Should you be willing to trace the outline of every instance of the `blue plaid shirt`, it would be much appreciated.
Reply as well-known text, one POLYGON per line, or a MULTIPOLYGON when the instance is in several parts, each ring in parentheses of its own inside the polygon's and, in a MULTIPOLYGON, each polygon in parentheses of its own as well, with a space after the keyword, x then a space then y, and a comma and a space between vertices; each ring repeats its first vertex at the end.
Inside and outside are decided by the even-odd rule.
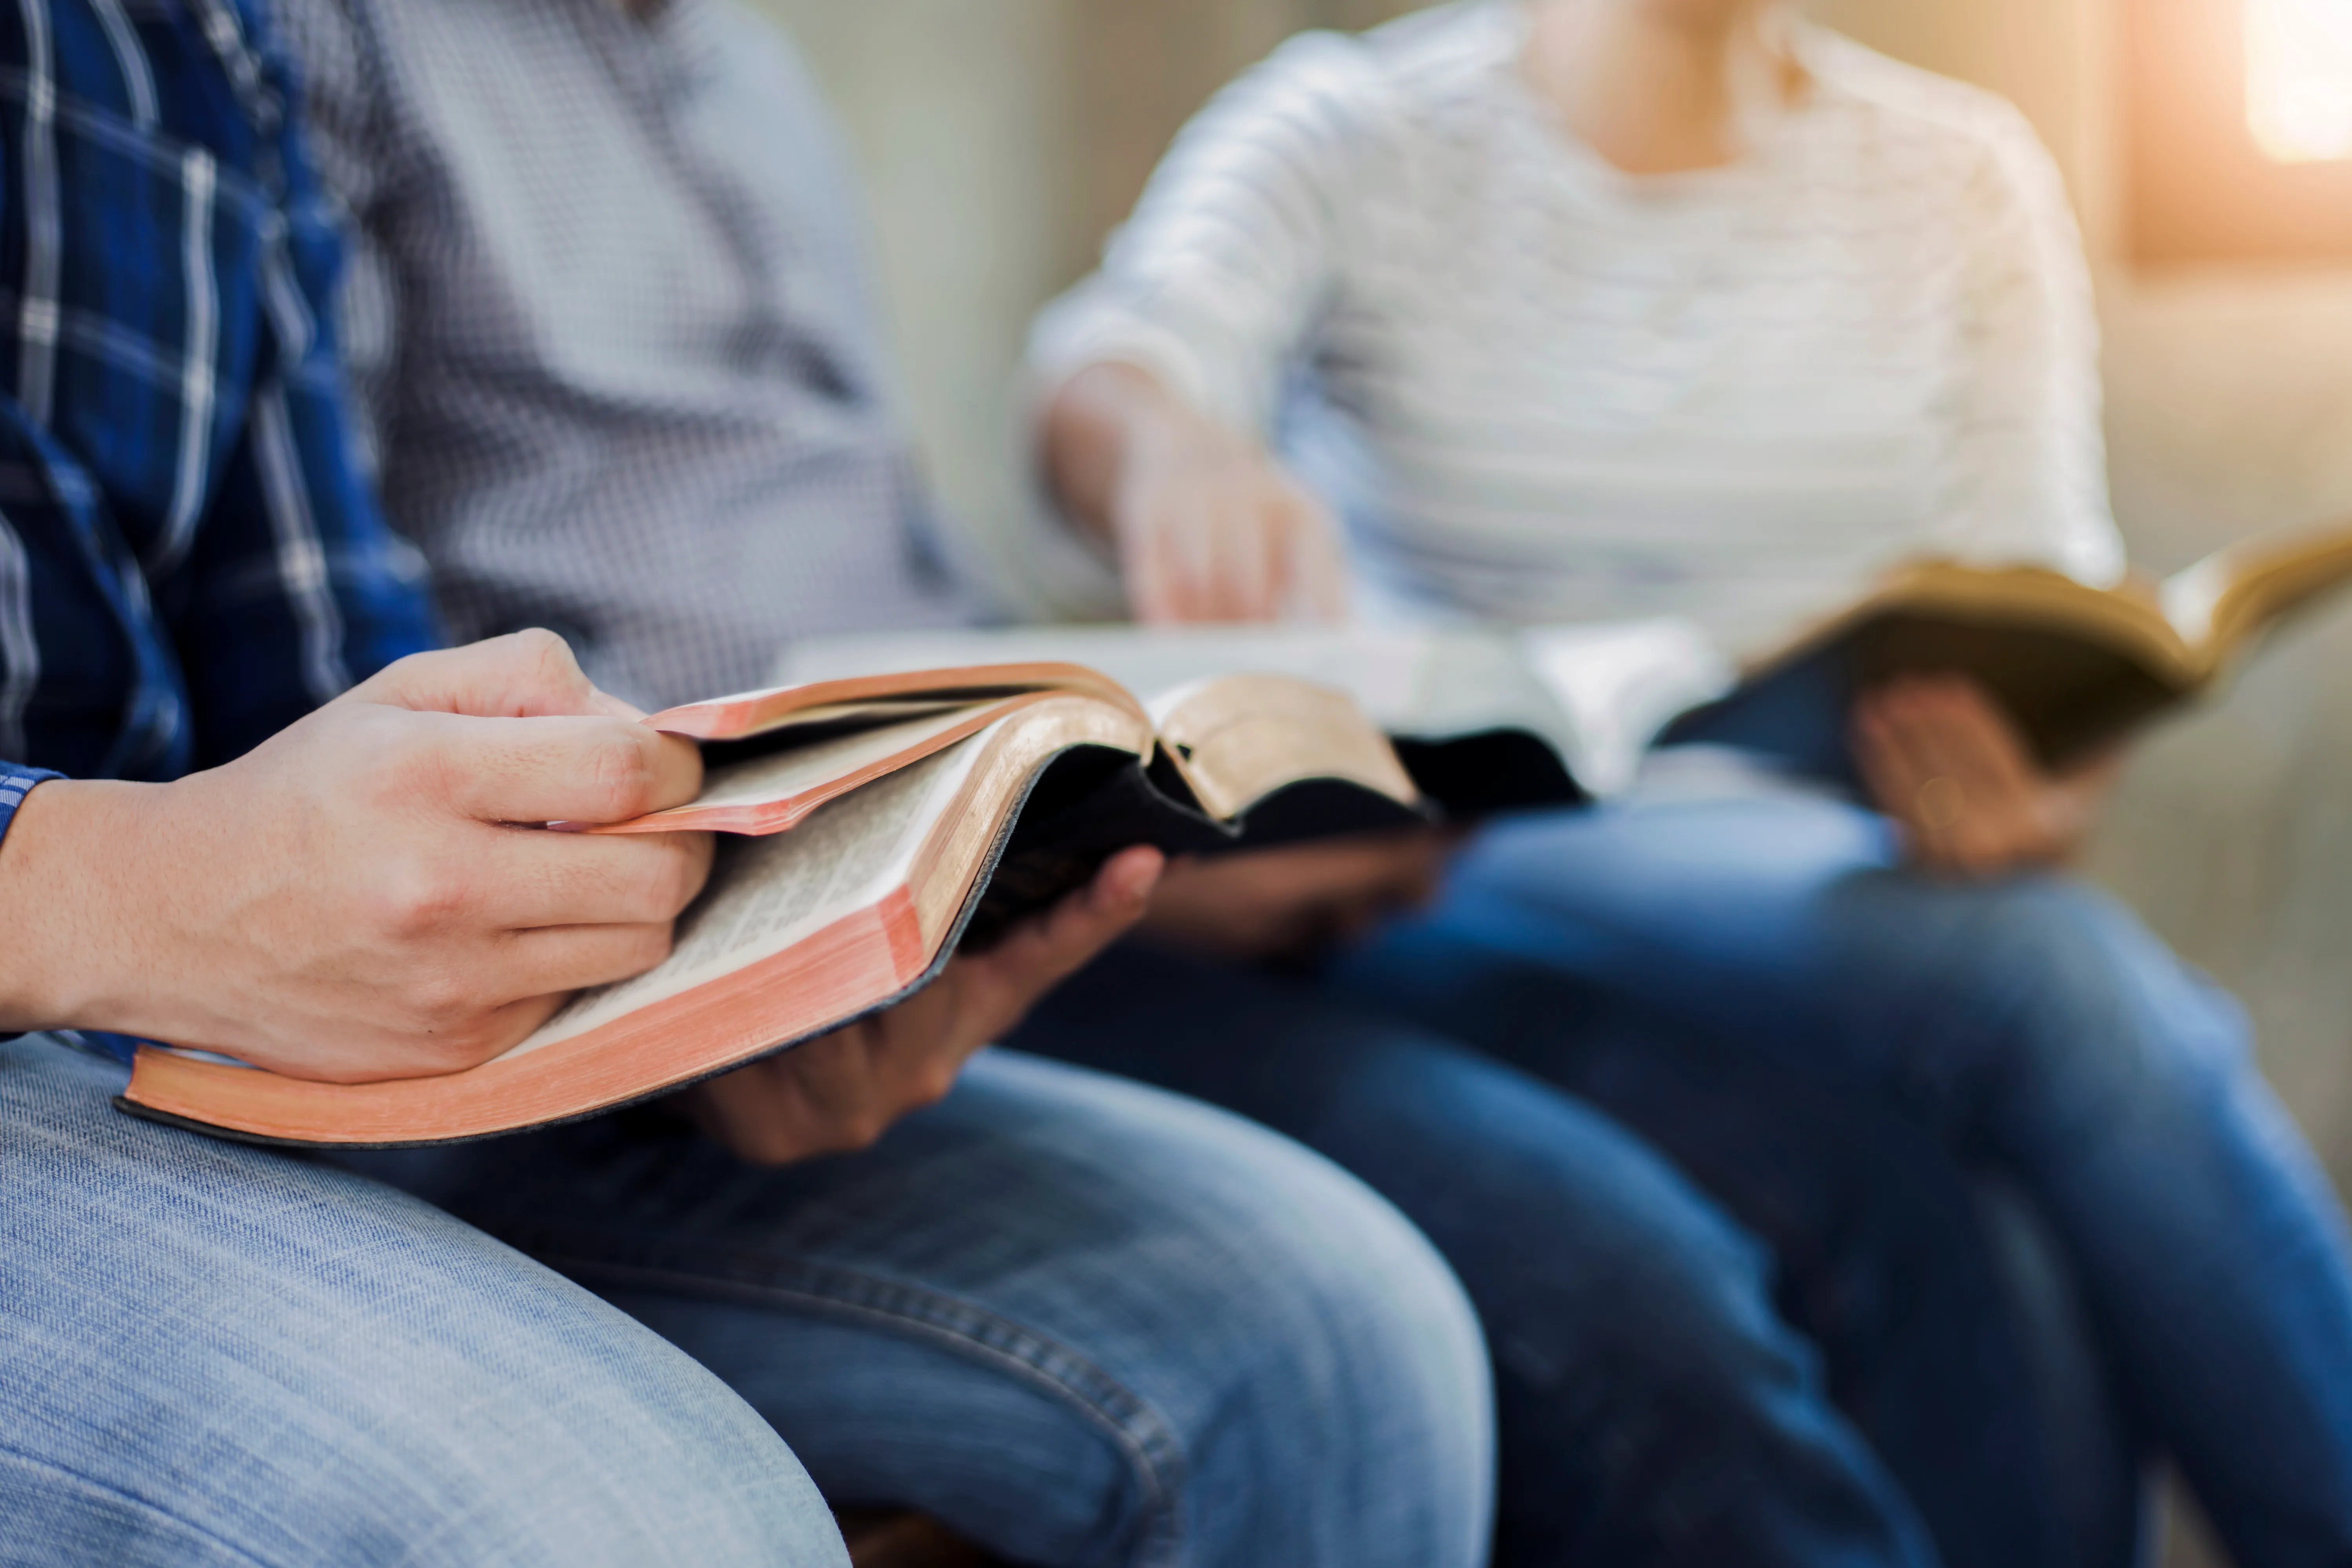
POLYGON ((385 528, 355 463, 331 323, 340 246, 289 119, 287 71, 246 0, 20 0, 0 5, 0 836, 33 784, 57 774, 161 780, 232 758, 374 670, 433 640, 418 559, 385 528))

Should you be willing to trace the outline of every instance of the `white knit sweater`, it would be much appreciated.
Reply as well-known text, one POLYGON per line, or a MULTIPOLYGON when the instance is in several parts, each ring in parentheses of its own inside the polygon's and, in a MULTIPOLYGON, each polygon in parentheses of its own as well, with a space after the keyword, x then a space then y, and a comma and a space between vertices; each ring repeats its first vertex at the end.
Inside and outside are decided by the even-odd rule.
POLYGON ((1737 646, 1769 638, 1851 593, 1890 561, 1923 551, 2043 563, 2104 580, 2122 566, 2105 491, 2095 319, 2079 238, 2056 171, 2021 115, 1989 94, 1899 65, 1819 28, 1799 34, 1811 90, 1737 166, 1662 178, 1625 176, 1567 133, 1519 72, 1529 20, 1517 0, 1468 0, 1356 37, 1302 36, 1228 89, 1182 134, 1097 275, 1048 311, 1033 340, 1033 369, 1048 382, 1097 360, 1135 361, 1219 416, 1266 433, 1344 508, 1370 603, 1411 616, 1471 615, 1534 622, 1672 613, 1692 616, 1737 646))

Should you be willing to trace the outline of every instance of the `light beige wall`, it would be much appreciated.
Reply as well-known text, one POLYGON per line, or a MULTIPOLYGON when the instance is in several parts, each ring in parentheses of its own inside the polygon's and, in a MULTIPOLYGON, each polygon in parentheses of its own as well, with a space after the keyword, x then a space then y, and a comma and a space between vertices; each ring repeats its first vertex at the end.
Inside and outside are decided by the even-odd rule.
POLYGON ((1093 0, 750 0, 786 26, 812 64, 845 128, 870 200, 891 337, 927 464, 973 549, 1008 592, 1023 575, 1009 556, 1009 517, 1026 502, 1023 476, 1011 456, 1013 438, 1007 395, 1028 318, 1076 263, 1072 239, 1087 162, 1076 117, 1077 68, 1072 16, 1093 0))
POLYGON ((2091 57, 2098 47, 2099 16, 2096 5, 2083 0, 1815 0, 1805 8, 1816 17, 1881 50, 1950 75, 1994 87, 2032 116, 2072 177, 2080 173, 2096 154, 2090 134, 2092 117, 2084 113, 2083 87, 2095 72, 2091 57))
POLYGON ((1998 89, 2029 112, 2067 171, 2099 270, 2109 344, 2110 429, 2118 512, 2145 554, 2161 565, 2179 561, 2229 534, 2352 510, 2352 267, 2285 274, 2218 268, 2150 276, 2134 270, 2123 254, 2114 46, 2126 0, 1820 0, 1821 17, 1891 53, 1998 89))

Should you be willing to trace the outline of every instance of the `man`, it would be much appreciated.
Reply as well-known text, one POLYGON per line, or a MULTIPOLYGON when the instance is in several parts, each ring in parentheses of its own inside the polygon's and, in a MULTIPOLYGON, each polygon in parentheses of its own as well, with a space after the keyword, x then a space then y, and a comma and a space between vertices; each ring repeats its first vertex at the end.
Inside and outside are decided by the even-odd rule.
MULTIPOLYGON (((346 304, 390 512, 431 559, 442 604, 468 635, 548 622, 572 633, 591 671, 638 701, 665 704, 758 681, 791 637, 935 621, 958 610, 925 572, 929 519, 875 344, 854 203, 813 88, 781 40, 724 0, 340 0, 289 7, 325 176, 350 207, 358 260, 346 304)), ((1343 1161, 1384 1151, 1390 1195, 1433 1233, 1492 1232, 1496 1194, 1536 1184, 1556 1203, 1549 1223, 1458 1252, 1483 1294, 1505 1376, 1506 1547, 1525 1560, 1727 1563, 1926 1563, 1933 1554, 1913 1503, 1826 1394, 1811 1352, 1780 1317, 1761 1251, 1649 1151, 1590 1111, 1445 1037, 1238 975, 1136 964, 1130 956, 1025 1039, 1061 1051, 1085 1042, 1090 1009, 1118 1012, 1118 1036, 1094 1043, 1165 1067, 1197 1057, 1217 1092, 1343 1161)), ((1940 1512, 1975 1527, 1984 1562, 2085 1562, 2087 1531, 2044 1499, 2042 1456, 2062 1448, 2086 1469, 2105 1453, 2025 1408, 2011 1424, 1950 1428, 1948 1400, 1912 1393, 2024 1381, 2013 1304, 1955 1172, 1903 1156, 1895 1138, 1832 1137, 1801 1092, 1742 1082, 1769 1109, 1717 1121, 1793 1145, 1799 1178, 1751 1193, 1762 1216, 1787 1214, 1807 1323, 1841 1329, 1840 1388, 1933 1482, 1956 1454, 1970 1461, 1940 1512)), ((1428 846, 1346 846, 1207 877, 1187 870, 1154 917, 1263 953, 1410 888, 1428 846)), ((969 1520, 961 1472, 852 1447, 775 1393, 752 1396, 827 1489, 969 1520)), ((775 1389, 760 1329, 747 1319, 730 1362, 737 1387, 775 1389)), ((1634 1060, 1675 1046, 1626 1019, 1634 1060)), ((461 1192, 495 1192, 494 1171, 450 1175, 461 1192)), ((974 1530, 1010 1557, 1059 1562, 974 1530)))
POLYGON ((345 1082, 444 1072, 511 1044, 572 989, 645 969, 707 871, 709 844, 551 835, 511 824, 626 817, 694 794, 699 763, 584 677, 560 639, 540 631, 436 654, 414 570, 353 472, 331 303, 339 267, 277 56, 232 0, 28 0, 0 14, 0 141, 6 151, 0 295, 0 1558, 23 1563, 841 1563, 827 1505, 763 1413, 788 1406, 853 1451, 942 1477, 960 1520, 1044 1563, 1474 1563, 1484 1545, 1489 1460, 1480 1346, 1454 1285, 1409 1228, 1333 1167, 1223 1114, 1045 1063, 1000 1061, 864 1155, 807 1159, 866 1144, 1139 913, 1158 865, 1148 850, 1115 859, 1097 884, 895 1012, 701 1089, 687 1111, 605 1121, 484 1151, 495 1186, 464 1195, 635 1318, 445 1211, 348 1170, 133 1121, 111 1109, 130 1035, 229 1053, 283 1072, 345 1082))

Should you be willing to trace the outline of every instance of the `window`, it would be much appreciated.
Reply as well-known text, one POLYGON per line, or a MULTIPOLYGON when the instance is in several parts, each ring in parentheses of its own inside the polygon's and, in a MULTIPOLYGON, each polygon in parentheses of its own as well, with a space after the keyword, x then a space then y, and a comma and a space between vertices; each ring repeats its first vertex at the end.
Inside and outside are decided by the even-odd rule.
POLYGON ((2121 0, 2130 237, 2135 257, 2144 265, 2352 262, 2352 0, 2121 0))
POLYGON ((2271 159, 2284 163, 2352 160, 2352 0, 2249 0, 2245 26, 2247 122, 2257 146, 2271 159))

